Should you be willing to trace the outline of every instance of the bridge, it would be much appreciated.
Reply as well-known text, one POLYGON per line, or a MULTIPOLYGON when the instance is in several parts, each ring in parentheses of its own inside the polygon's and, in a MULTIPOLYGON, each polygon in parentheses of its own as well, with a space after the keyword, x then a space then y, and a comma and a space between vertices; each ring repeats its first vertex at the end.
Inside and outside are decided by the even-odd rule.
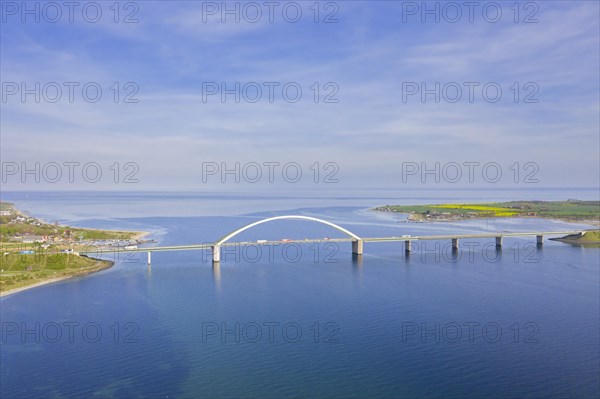
MULTIPOLYGON (((416 236, 406 235, 399 236, 362 238, 356 234, 336 224, 317 218, 298 215, 286 215, 267 218, 248 224, 226 235, 212 243, 195 244, 189 245, 139 248, 137 251, 147 252, 148 264, 151 265, 151 252, 199 250, 211 250, 213 263, 219 263, 221 259, 221 248, 225 246, 268 245, 312 243, 331 242, 340 243, 349 241, 352 245, 352 255, 362 256, 365 242, 404 242, 404 250, 408 255, 411 251, 413 241, 435 240, 440 241, 450 241, 453 249, 458 249, 460 239, 478 239, 493 238, 497 248, 502 248, 503 237, 518 237, 535 236, 538 247, 542 245, 544 236, 568 235, 584 235, 587 231, 548 231, 526 232, 501 232, 468 234, 416 236), (306 220, 326 225, 346 234, 348 238, 295 239, 275 241, 263 240, 240 242, 230 242, 229 240, 241 233, 258 225, 271 222, 277 220, 306 220)), ((78 255, 98 255, 114 253, 129 253, 133 251, 122 248, 108 250, 98 249, 90 251, 80 251, 78 255)))

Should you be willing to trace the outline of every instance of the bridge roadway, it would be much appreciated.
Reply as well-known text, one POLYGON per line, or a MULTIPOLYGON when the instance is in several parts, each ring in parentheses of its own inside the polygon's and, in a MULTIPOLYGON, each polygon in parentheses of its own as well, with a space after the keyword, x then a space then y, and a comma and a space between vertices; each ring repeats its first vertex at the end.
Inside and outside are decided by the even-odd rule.
MULTIPOLYGON (((155 252, 174 251, 197 250, 204 250, 211 249, 216 243, 205 243, 203 244, 196 244, 176 246, 150 247, 144 247, 136 249, 126 249, 123 247, 104 249, 99 248, 93 250, 77 252, 81 255, 94 254, 130 253, 133 252, 155 252)), ((262 245, 278 245, 292 243, 306 243, 329 242, 350 242, 353 240, 349 238, 341 238, 337 239, 311 239, 282 240, 234 242, 227 242, 220 245, 221 247, 226 246, 262 245)))
POLYGON ((263 240, 239 242, 208 243, 176 246, 148 247, 133 249, 118 248, 110 249, 98 249, 77 252, 81 255, 97 256, 106 254, 123 253, 148 252, 148 264, 151 264, 151 252, 198 250, 213 250, 213 262, 220 262, 220 248, 226 246, 242 246, 269 245, 323 243, 339 243, 352 242, 353 254, 362 255, 364 242, 404 242, 405 252, 410 254, 412 241, 434 240, 441 241, 450 240, 453 248, 457 249, 461 239, 476 239, 495 238, 496 246, 500 248, 504 237, 517 237, 536 236, 538 246, 543 244, 543 236, 568 235, 583 235, 586 231, 549 231, 539 232, 503 232, 447 235, 414 236, 410 235, 386 237, 370 237, 357 239, 353 238, 331 238, 307 239, 263 240))

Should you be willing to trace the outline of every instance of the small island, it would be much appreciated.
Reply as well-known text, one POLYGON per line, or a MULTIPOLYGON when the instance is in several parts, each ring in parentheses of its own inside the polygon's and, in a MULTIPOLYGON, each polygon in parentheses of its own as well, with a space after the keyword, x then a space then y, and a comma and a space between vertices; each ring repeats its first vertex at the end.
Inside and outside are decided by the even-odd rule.
POLYGON ((471 204, 442 204, 420 205, 390 205, 374 208, 375 211, 403 213, 409 215, 406 221, 419 223, 428 222, 451 222, 471 219, 486 218, 517 217, 532 217, 557 219, 572 222, 580 222, 600 225, 600 201, 566 200, 568 201, 518 201, 471 204))
POLYGON ((0 296, 2 296, 36 286, 91 273, 111 267, 113 262, 76 255, 78 251, 92 247, 97 249, 120 247, 137 249, 137 245, 150 241, 141 239, 148 233, 142 232, 101 230, 63 226, 56 223, 48 223, 27 215, 15 208, 13 204, 0 201, 0 296))

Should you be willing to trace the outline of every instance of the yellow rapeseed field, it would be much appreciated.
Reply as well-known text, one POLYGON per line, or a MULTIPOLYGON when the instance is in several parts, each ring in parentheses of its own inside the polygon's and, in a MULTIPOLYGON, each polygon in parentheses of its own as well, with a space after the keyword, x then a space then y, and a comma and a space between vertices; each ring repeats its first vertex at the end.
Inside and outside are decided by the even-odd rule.
POLYGON ((451 204, 443 204, 434 206, 434 208, 449 209, 463 209, 469 211, 474 211, 482 213, 493 213, 497 217, 505 217, 517 215, 520 212, 509 210, 506 208, 497 207, 485 205, 473 205, 451 204))

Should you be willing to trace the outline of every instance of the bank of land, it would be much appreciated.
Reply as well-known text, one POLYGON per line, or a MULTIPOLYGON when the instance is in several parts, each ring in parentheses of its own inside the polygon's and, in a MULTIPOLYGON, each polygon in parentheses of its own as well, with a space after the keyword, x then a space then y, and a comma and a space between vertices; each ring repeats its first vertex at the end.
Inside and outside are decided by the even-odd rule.
POLYGON ((558 241, 580 246, 591 247, 600 247, 600 230, 591 230, 593 231, 588 231, 583 235, 568 235, 563 237, 557 238, 549 238, 552 240, 558 241))
POLYGON ((5 295, 29 287, 95 272, 112 266, 113 262, 89 258, 77 255, 78 251, 92 247, 99 249, 118 246, 134 246, 143 242, 143 232, 119 231, 77 228, 48 223, 22 213, 11 204, 6 202, 0 202, 0 295, 5 295))
POLYGON ((519 217, 535 217, 548 218, 596 224, 600 224, 600 201, 591 201, 569 200, 565 201, 519 201, 471 204, 441 204, 419 205, 387 205, 373 209, 379 211, 403 213, 409 215, 408 221, 417 222, 432 222, 455 221, 480 218, 519 217))

